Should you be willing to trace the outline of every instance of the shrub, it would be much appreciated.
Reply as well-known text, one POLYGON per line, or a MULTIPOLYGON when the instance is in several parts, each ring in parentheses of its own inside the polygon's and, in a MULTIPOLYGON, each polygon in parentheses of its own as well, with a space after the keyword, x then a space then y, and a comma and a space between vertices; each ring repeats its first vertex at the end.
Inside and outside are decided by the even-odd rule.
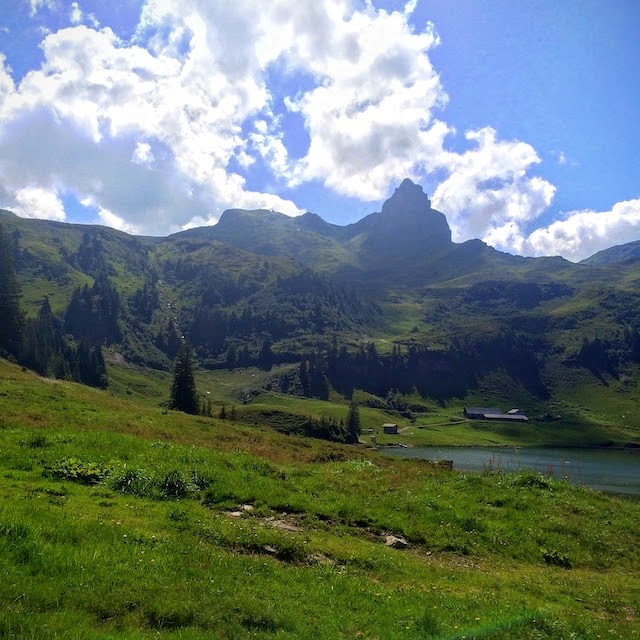
POLYGON ((179 499, 187 496, 189 492, 189 484, 180 470, 173 470, 168 472, 160 484, 160 489, 162 496, 168 499, 179 499))
POLYGON ((556 550, 542 549, 543 558, 545 562, 549 565, 559 566, 565 568, 571 568, 571 563, 568 557, 564 554, 556 550))
POLYGON ((532 471, 522 471, 513 477, 511 482, 512 486, 519 487, 528 487, 551 490, 553 489, 553 481, 539 473, 532 471))
POLYGON ((44 475, 54 477, 58 479, 78 482, 82 484, 96 484, 106 479, 111 471, 111 467, 105 464, 90 462, 87 463, 72 457, 59 462, 45 468, 44 475))
POLYGON ((127 469, 120 475, 112 479, 110 483, 111 488, 119 492, 142 497, 150 497, 152 485, 151 479, 144 470, 136 469, 127 469))

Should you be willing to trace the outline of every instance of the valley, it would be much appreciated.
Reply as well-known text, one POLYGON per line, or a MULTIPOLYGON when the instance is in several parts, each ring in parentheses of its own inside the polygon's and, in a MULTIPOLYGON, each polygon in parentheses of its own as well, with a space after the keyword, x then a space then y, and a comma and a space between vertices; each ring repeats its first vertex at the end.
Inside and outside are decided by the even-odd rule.
POLYGON ((574 265, 560 258, 524 258, 501 253, 479 241, 453 244, 444 214, 433 210, 421 187, 405 180, 381 209, 351 226, 337 227, 310 213, 293 219, 271 211, 227 210, 216 226, 188 230, 165 238, 135 237, 108 228, 22 219, 8 212, 0 213, 4 316, 19 304, 21 333, 4 332, 0 365, 0 524, 0 637, 45 639, 179 638, 430 638, 442 640, 553 640, 639 637, 640 505, 637 499, 593 491, 540 471, 491 463, 473 471, 412 458, 423 447, 467 447, 605 452, 636 451, 640 440, 640 299, 636 294, 640 268, 624 249, 574 265), (196 416, 170 409, 174 357, 185 343, 193 347, 196 416), (530 421, 518 423, 463 418, 465 406, 520 408, 530 421), (347 444, 351 407, 358 411, 359 444, 347 444), (384 434, 385 423, 398 424, 399 434, 384 434), (391 445, 403 456, 381 455, 391 445))

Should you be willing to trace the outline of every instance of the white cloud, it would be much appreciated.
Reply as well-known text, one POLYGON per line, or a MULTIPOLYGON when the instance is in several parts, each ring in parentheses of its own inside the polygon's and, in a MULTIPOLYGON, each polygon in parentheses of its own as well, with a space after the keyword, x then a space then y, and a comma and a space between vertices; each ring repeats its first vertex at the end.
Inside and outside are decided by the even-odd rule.
POLYGON ((57 4, 56 0, 26 0, 30 7, 30 16, 33 17, 39 12, 41 8, 46 7, 50 11, 55 11, 57 4))
POLYGON ((478 237, 499 248, 520 250, 512 244, 520 228, 536 218, 550 205, 555 192, 555 187, 541 178, 528 176, 528 169, 541 161, 532 146, 522 142, 497 140, 496 131, 489 127, 466 133, 467 139, 476 143, 477 147, 460 154, 447 152, 440 157, 441 166, 447 170, 448 176, 436 189, 432 198, 434 206, 446 212, 454 240, 458 241, 478 237))
POLYGON ((418 3, 418 0, 408 0, 405 5, 404 10, 404 14, 408 16, 414 13, 418 3))
POLYGON ((12 69, 6 64, 6 56, 0 51, 0 110, 3 106, 8 97, 15 91, 15 86, 12 78, 10 74, 12 69))
POLYGON ((235 152, 246 153, 239 132, 244 118, 265 103, 254 96, 255 92, 215 71, 206 51, 191 43, 187 57, 182 60, 161 53, 154 55, 141 46, 125 46, 108 27, 99 32, 81 25, 49 35, 42 43, 44 62, 42 68, 28 73, 16 89, 6 74, 0 75, 0 182, 14 192, 27 178, 41 185, 55 180, 81 198, 91 196, 97 205, 144 232, 161 233, 204 214, 214 221, 225 206, 276 208, 293 215, 299 213, 295 204, 273 195, 256 193, 246 189, 244 178, 226 169, 235 152))
POLYGON ((72 2, 70 8, 70 13, 69 15, 70 21, 73 25, 77 25, 83 22, 83 13, 79 6, 78 2, 72 2))
POLYGON ((36 186, 31 186, 20 189, 15 195, 15 212, 25 218, 44 219, 59 221, 64 221, 66 217, 64 206, 57 193, 53 190, 36 186))
MULTIPOLYGON (((455 133, 440 114, 448 99, 428 55, 440 40, 431 24, 419 32, 408 23, 418 0, 407 0, 399 11, 388 11, 353 0, 271 0, 256 11, 255 0, 146 0, 134 40, 124 43, 107 27, 97 30, 78 23, 98 24, 92 14, 84 14, 78 2, 70 3, 70 19, 78 25, 49 35, 42 41, 43 66, 28 73, 17 87, 0 63, 0 187, 12 194, 32 185, 58 185, 81 200, 89 198, 102 218, 116 226, 157 234, 195 224, 215 222, 225 207, 266 208, 293 215, 301 212, 291 200, 250 190, 241 172, 261 160, 281 183, 291 187, 317 180, 338 194, 379 202, 400 179, 428 174, 445 176, 433 194, 433 203, 447 214, 456 240, 479 236, 503 249, 523 251, 526 247, 524 230, 551 204, 555 189, 550 183, 529 173, 540 161, 535 149, 525 142, 501 140, 490 126, 466 133, 471 149, 457 153, 446 149, 447 138, 455 133), (306 133, 308 144, 293 153, 286 128, 292 122, 306 133)), ((33 13, 54 0, 30 0, 33 13)))
POLYGON ((132 161, 137 164, 142 165, 149 166, 155 161, 155 157, 151 149, 151 145, 145 142, 138 142, 133 153, 132 157, 132 161))
POLYGON ((129 224, 123 219, 107 209, 99 208, 98 211, 98 222, 115 229, 131 234, 138 234, 139 231, 136 227, 129 224))
POLYGON ((556 221, 546 227, 537 229, 521 242, 527 255, 560 255, 572 261, 578 261, 590 256, 599 251, 614 245, 623 244, 640 235, 640 199, 616 203, 610 211, 596 211, 588 210, 571 212, 562 220, 556 221))
POLYGON ((428 51, 438 43, 438 38, 430 24, 422 33, 414 33, 403 13, 377 10, 369 6, 361 11, 352 11, 347 2, 328 2, 323 3, 299 2, 290 13, 271 11, 272 33, 281 33, 288 47, 280 52, 289 68, 301 70, 313 75, 316 87, 297 96, 289 96, 286 104, 303 118, 310 140, 306 155, 283 173, 293 185, 317 179, 338 193, 368 200, 384 198, 390 184, 415 173, 418 167, 429 167, 440 152, 449 128, 433 117, 433 111, 445 104, 447 97, 428 57, 428 51))

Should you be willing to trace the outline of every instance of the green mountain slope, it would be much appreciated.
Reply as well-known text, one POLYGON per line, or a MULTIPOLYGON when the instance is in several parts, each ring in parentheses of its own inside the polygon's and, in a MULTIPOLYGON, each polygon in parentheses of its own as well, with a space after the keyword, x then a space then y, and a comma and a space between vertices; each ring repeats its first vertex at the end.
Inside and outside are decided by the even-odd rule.
POLYGON ((42 379, 0 358, 0 600, 0 636, 62 640, 254 638, 312 639, 355 638, 480 638, 490 640, 630 639, 637 636, 640 561, 639 504, 582 489, 532 472, 468 474, 447 471, 425 461, 395 460, 358 448, 281 435, 261 427, 161 410, 78 385, 42 379))
POLYGON ((589 264, 593 265, 637 261, 640 257, 640 241, 636 241, 616 246, 600 251, 581 262, 584 264, 589 264))
MULTIPOLYGON (((576 265, 559 258, 525 258, 502 253, 477 240, 454 244, 444 215, 434 210, 421 188, 406 179, 379 211, 345 227, 331 225, 312 213, 294 219, 272 211, 228 210, 216 226, 189 230, 164 238, 137 238, 108 228, 22 219, 4 211, 0 220, 13 242, 14 261, 23 292, 23 309, 33 317, 46 295, 67 331, 77 339, 90 335, 95 344, 109 347, 110 358, 167 370, 183 337, 193 343, 200 366, 216 369, 300 362, 303 357, 318 351, 317 359, 304 365, 315 369, 323 396, 332 388, 348 395, 354 386, 382 398, 399 389, 405 395, 417 388, 420 394, 443 402, 478 391, 493 372, 501 372, 526 389, 532 404, 567 393, 585 371, 603 386, 629 377, 640 359, 640 265, 595 260, 576 265), (90 333, 83 328, 89 321, 96 326, 90 333)), ((282 388, 296 394, 306 389, 294 374, 282 382, 282 388)), ((487 389, 491 397, 499 397, 501 388, 487 389)))

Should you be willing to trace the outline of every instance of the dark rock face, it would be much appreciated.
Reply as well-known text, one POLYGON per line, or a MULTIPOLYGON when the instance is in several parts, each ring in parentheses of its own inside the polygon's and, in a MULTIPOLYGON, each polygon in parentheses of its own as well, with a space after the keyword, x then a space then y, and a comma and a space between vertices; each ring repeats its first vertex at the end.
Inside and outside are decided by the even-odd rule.
POLYGON ((377 215, 363 247, 368 254, 403 256, 414 258, 424 255, 426 251, 443 250, 451 246, 451 231, 443 214, 431 208, 431 202, 420 186, 406 178, 395 191, 392 197, 384 203, 381 213, 377 215))

